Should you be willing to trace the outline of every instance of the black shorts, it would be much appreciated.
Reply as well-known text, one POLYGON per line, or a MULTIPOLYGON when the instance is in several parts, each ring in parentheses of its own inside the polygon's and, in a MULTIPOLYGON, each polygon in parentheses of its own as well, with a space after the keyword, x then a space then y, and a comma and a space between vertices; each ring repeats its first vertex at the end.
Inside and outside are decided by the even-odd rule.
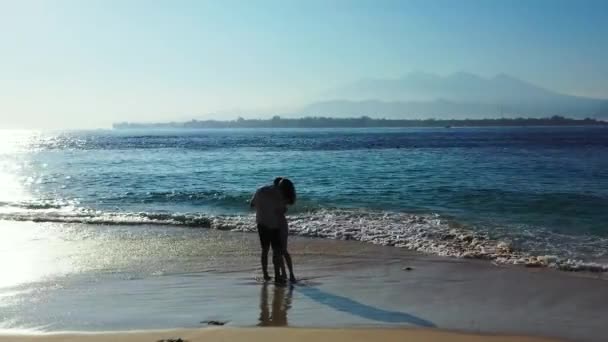
POLYGON ((261 245, 263 250, 266 250, 272 247, 274 253, 281 252, 283 249, 281 239, 280 229, 270 229, 263 225, 259 224, 257 227, 261 245))

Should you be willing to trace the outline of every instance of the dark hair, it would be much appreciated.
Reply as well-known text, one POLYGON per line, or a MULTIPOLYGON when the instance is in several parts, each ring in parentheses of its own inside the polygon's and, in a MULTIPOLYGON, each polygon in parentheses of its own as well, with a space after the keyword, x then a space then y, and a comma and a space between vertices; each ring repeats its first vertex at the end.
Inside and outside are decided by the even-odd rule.
POLYGON ((279 186, 279 185, 281 181, 282 179, 283 181, 283 177, 276 177, 273 182, 274 186, 279 186))
POLYGON ((281 178, 278 185, 279 188, 286 200, 289 205, 293 205, 295 203, 296 199, 296 191, 294 185, 289 179, 285 178, 281 178))

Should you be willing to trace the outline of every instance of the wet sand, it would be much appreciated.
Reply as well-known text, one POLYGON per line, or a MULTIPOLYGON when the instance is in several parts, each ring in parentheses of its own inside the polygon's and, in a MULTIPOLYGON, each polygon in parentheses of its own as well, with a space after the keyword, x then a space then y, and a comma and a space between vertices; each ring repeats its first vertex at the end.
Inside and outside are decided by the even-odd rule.
MULTIPOLYGON (((35 260, 53 260, 46 268, 58 263, 66 273, 0 289, 2 321, 1 331, 5 334, 26 333, 155 330, 186 328, 192 341, 196 341, 196 334, 213 334, 209 330, 199 331, 208 320, 226 321, 227 327, 368 328, 385 328, 395 338, 421 333, 420 330, 391 330, 395 328, 435 329, 473 333, 547 337, 567 340, 597 342, 606 341, 605 319, 608 315, 608 284, 604 274, 568 273, 554 270, 525 268, 520 266, 496 266, 487 261, 432 257, 402 249, 349 241, 340 241, 292 237, 289 246, 301 282, 294 287, 279 287, 258 282, 259 243, 255 234, 168 227, 130 227, 61 227, 48 239, 57 245, 48 251, 38 247, 35 260), (70 264, 80 267, 69 272, 65 270, 70 264)), ((176 335, 141 334, 123 336, 149 342, 176 335)), ((221 329, 217 334, 234 334, 235 340, 249 338, 250 330, 221 329)), ((339 339, 335 330, 321 332, 315 339, 339 339)), ((311 330, 279 330, 297 339, 311 330)), ((348 339, 365 331, 341 332, 348 339)), ((276 334, 264 330, 254 330, 254 334, 276 334)), ((38 239, 39 246, 49 246, 49 241, 38 239)), ((24 233, 28 226, 20 225, 14 229, 24 233)), ((58 338, 55 334, 39 338, 58 338)), ((218 336, 205 335, 212 341, 218 336)), ((377 329, 369 334, 381 334, 377 329)), ((87 338, 102 338, 87 334, 87 338)))
POLYGON ((122 333, 92 334, 69 334, 38 336, 0 336, 0 341, 29 342, 43 341, 48 342, 92 342, 105 341, 144 342, 181 339, 186 342, 214 342, 229 341, 236 342, 240 341, 255 342, 280 342, 284 341, 303 342, 317 341, 338 342, 380 341, 391 342, 413 341, 424 342, 558 342, 554 339, 538 338, 519 336, 478 335, 429 330, 401 329, 298 329, 294 328, 284 329, 273 328, 255 329, 239 328, 241 329, 213 329, 160 331, 154 332, 122 333))

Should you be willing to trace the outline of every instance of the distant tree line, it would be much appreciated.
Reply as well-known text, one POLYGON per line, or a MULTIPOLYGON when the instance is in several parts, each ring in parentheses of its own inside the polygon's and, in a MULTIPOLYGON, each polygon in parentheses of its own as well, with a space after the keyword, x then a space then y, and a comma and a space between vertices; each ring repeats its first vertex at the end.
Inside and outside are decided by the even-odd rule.
POLYGON ((589 118, 583 119, 572 119, 559 116, 555 116, 544 118, 508 118, 486 119, 456 119, 452 120, 440 119, 374 119, 367 116, 352 118, 313 117, 295 118, 282 118, 278 115, 270 119, 245 119, 240 117, 236 120, 227 121, 209 120, 193 120, 185 122, 151 123, 117 123, 112 126, 116 129, 146 129, 155 128, 159 129, 178 128, 194 129, 199 128, 365 128, 406 127, 453 127, 506 126, 590 126, 608 126, 608 122, 589 118))

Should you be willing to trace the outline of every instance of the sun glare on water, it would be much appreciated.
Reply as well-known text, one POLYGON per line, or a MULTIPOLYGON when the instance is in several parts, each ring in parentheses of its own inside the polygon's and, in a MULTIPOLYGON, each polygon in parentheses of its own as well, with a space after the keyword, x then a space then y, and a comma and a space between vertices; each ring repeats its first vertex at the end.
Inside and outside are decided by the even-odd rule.
MULTIPOLYGON (((0 289, 18 285, 25 282, 36 281, 49 272, 54 272, 49 255, 49 250, 53 247, 48 244, 40 244, 37 236, 40 232, 40 228, 36 228, 34 224, 8 221, 0 216, 0 268, 2 272, 0 279, 0 289)), ((21 210, 18 205, 36 200, 29 191, 27 184, 37 181, 30 175, 24 174, 24 169, 30 162, 28 157, 32 144, 41 134, 34 131, 12 131, 2 130, 0 134, 0 215, 7 214, 21 210)))
POLYGON ((20 131, 2 130, 0 136, 0 209, 11 203, 19 202, 30 199, 30 197, 25 190, 23 186, 23 181, 21 172, 24 166, 27 161, 25 155, 31 142, 39 133, 32 131, 20 131))

